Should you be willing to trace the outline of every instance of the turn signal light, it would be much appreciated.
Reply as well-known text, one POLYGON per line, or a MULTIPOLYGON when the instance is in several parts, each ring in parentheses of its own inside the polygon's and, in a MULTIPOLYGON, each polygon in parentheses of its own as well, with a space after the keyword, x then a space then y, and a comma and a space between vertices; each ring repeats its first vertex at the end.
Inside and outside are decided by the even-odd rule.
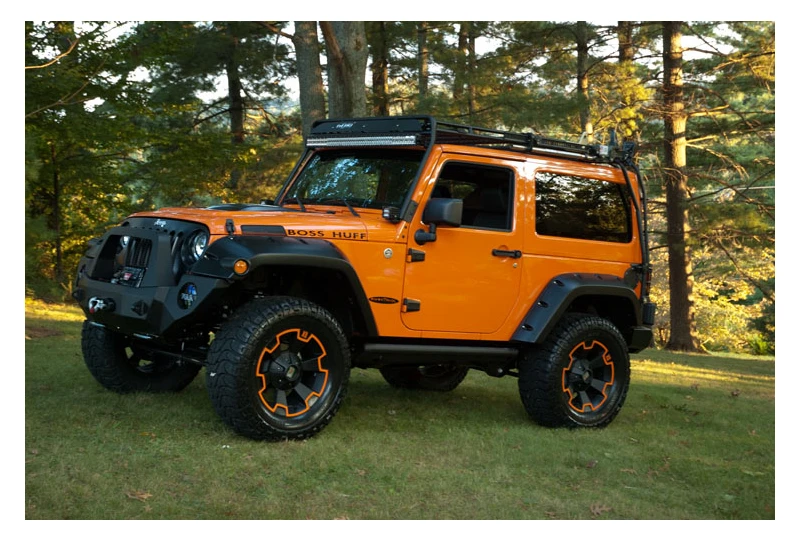
POLYGON ((239 275, 246 274, 249 269, 249 262, 243 259, 239 259, 234 263, 233 268, 234 272, 239 275))

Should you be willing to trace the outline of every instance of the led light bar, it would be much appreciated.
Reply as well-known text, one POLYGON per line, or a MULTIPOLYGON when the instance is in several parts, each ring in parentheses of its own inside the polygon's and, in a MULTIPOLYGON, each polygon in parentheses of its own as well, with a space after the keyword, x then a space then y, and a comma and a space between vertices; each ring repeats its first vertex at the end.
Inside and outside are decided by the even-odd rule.
POLYGON ((308 147, 341 147, 345 146, 349 147, 360 146, 415 146, 419 144, 416 135, 388 135, 384 136, 348 137, 310 137, 306 143, 308 147))

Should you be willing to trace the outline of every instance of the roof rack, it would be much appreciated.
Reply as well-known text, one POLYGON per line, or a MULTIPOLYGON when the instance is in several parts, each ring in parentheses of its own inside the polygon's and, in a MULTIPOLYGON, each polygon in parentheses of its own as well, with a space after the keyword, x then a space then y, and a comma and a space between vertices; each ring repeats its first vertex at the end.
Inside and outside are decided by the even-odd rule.
POLYGON ((447 122, 439 122, 429 116, 399 116, 329 120, 322 120, 314 123, 306 144, 309 148, 328 147, 376 146, 423 146, 427 148, 434 144, 452 144, 501 148, 533 154, 543 154, 594 162, 609 162, 621 157, 624 163, 632 162, 635 146, 626 142, 621 149, 617 148, 616 139, 612 130, 611 145, 590 145, 543 137, 530 132, 522 133, 470 126, 447 122))

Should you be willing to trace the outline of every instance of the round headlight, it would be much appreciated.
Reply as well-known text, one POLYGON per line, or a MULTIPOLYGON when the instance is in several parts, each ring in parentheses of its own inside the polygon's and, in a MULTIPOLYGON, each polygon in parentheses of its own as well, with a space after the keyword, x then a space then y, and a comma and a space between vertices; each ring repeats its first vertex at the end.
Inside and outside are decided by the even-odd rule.
POLYGON ((208 244, 209 237, 205 232, 199 231, 193 236, 190 242, 190 251, 191 255, 195 260, 199 260, 202 256, 208 244))
POLYGON ((189 238, 188 247, 189 256, 194 262, 201 258, 207 247, 209 238, 208 234, 203 231, 197 231, 189 238))
POLYGON ((130 238, 129 236, 124 236, 120 237, 120 244, 122 248, 124 248, 128 245, 130 238))

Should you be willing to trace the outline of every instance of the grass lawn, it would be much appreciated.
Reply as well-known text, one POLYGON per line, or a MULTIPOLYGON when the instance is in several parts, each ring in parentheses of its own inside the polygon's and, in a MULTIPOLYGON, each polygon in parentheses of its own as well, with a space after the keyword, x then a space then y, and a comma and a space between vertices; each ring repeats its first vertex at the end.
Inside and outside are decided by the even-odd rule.
POLYGON ((348 398, 335 419, 320 435, 306 442, 260 443, 236 436, 217 418, 206 395, 204 372, 183 392, 172 395, 116 395, 97 385, 84 365, 80 351, 81 312, 70 306, 26 305, 25 372, 25 518, 29 520, 98 519, 371 519, 548 520, 775 520, 775 358, 737 355, 679 355, 651 349, 633 357, 631 389, 618 419, 604 430, 549 430, 533 424, 522 409, 515 378, 494 379, 472 371, 463 384, 451 393, 424 393, 389 388, 377 371, 353 370, 348 398))

